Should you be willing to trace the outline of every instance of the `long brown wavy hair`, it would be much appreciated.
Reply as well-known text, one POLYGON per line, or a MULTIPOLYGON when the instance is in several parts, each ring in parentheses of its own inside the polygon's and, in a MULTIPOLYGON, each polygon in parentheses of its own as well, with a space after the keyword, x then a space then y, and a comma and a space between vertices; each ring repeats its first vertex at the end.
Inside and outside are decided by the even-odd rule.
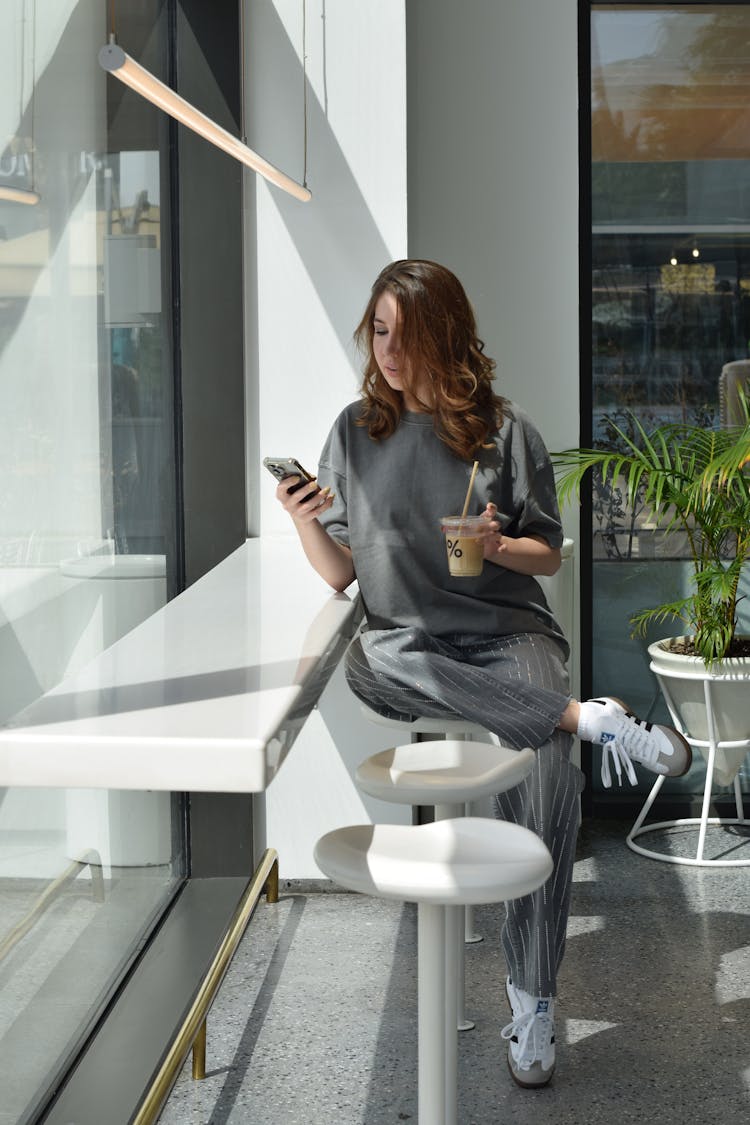
MULTIPOLYGON (((494 392, 492 383, 496 362, 484 354, 484 345, 477 335, 475 315, 462 285, 450 270, 432 261, 414 259, 395 261, 383 269, 373 285, 370 300, 353 337, 366 358, 362 386, 363 408, 358 424, 367 426, 370 437, 376 440, 390 436, 398 424, 403 407, 402 395, 388 385, 380 371, 373 352, 375 306, 386 290, 395 296, 399 310, 402 354, 408 361, 408 379, 413 382, 418 374, 428 376, 433 401, 422 404, 433 416, 436 433, 459 458, 470 460, 497 430, 502 421, 505 400, 494 392)), ((414 388, 407 384, 407 390, 416 395, 414 388)))

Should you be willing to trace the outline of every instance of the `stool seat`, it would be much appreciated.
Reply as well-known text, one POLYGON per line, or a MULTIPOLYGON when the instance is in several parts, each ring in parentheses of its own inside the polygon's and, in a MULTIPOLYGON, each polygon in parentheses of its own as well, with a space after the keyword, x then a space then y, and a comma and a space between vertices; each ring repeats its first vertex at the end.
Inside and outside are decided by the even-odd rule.
POLYGON ((402 745, 377 753, 360 764, 355 774, 356 783, 364 792, 388 802, 417 805, 468 803, 488 794, 503 792, 518 785, 533 769, 535 758, 534 751, 528 748, 518 751, 490 743, 447 739, 402 745))
POLYGON ((523 826, 476 817, 465 817, 415 826, 393 825, 359 825, 340 828, 325 835, 318 841, 314 852, 317 865, 334 881, 348 889, 387 899, 444 905, 481 904, 512 899, 530 893, 546 881, 553 869, 550 853, 539 837, 523 826))
POLYGON ((459 737, 474 734, 481 738, 486 738, 487 733, 485 729, 458 716, 452 717, 429 717, 419 716, 411 721, 396 719, 381 714, 363 703, 360 703, 360 711, 367 720, 394 730, 415 734, 433 734, 459 737))

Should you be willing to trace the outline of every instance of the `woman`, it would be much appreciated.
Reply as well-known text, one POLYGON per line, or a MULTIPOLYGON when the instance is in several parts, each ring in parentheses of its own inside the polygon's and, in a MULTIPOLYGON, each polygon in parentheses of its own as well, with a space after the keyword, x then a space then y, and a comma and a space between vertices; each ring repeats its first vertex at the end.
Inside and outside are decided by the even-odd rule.
POLYGON ((521 409, 493 392, 494 361, 485 356, 469 301, 458 279, 447 269, 431 261, 405 260, 392 263, 379 274, 355 337, 366 357, 361 397, 337 417, 321 454, 318 481, 291 492, 298 478, 284 480, 276 496, 293 519, 309 562, 335 590, 344 590, 356 577, 365 607, 367 627, 349 649, 346 671, 350 688, 371 707, 394 718, 458 715, 493 732, 505 746, 536 748, 536 767, 524 784, 495 798, 495 815, 529 827, 542 837, 552 853, 556 872, 537 893, 509 903, 502 939, 509 972, 506 988, 513 1018, 501 1034, 509 1040, 508 1061, 512 1076, 522 1087, 546 1085, 555 1069, 554 1004, 557 971, 563 957, 583 776, 570 759, 572 735, 603 745, 635 781, 631 758, 657 772, 677 776, 690 768, 690 747, 674 730, 643 724, 614 698, 578 702, 570 696, 566 666, 569 649, 534 576, 557 572, 563 538, 551 464, 539 433, 521 409), (479 462, 469 511, 483 514, 483 572, 477 577, 450 577, 440 518, 461 512, 474 461, 479 462))

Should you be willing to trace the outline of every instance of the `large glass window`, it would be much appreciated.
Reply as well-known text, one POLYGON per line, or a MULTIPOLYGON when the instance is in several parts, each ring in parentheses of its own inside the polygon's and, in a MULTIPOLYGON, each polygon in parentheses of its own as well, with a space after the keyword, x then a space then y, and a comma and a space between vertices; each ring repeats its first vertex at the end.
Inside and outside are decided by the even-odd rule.
MULTIPOLYGON (((166 578, 174 552, 166 529, 174 525, 171 383, 163 265, 167 172, 159 113, 103 73, 96 58, 107 37, 107 6, 96 0, 6 0, 0 7, 0 538, 0 719, 6 720, 156 610, 166 600, 166 578)), ((0 1121, 27 1121, 87 1032, 114 984, 182 878, 183 852, 177 799, 168 794, 17 789, 0 791, 0 1045, 3 1067, 0 1121)), ((133 52, 157 73, 165 73, 166 37, 162 0, 143 0, 118 7, 119 29, 133 52)))
MULTIPOLYGON (((719 377, 726 362, 748 359, 750 339, 750 4, 627 4, 593 4, 591 20, 592 222, 592 429, 595 440, 611 438, 608 418, 623 424, 630 409, 647 424, 668 419, 697 420, 709 428, 723 424, 719 377)), ((594 693, 616 690, 654 720, 667 721, 667 714, 647 664, 646 643, 670 631, 662 625, 640 643, 630 639, 629 616, 637 610, 678 596, 687 574, 679 539, 658 534, 641 511, 628 509, 617 490, 598 488, 593 496, 594 693)), ((704 782, 697 767, 682 781, 667 783, 673 792, 698 791, 704 782)))

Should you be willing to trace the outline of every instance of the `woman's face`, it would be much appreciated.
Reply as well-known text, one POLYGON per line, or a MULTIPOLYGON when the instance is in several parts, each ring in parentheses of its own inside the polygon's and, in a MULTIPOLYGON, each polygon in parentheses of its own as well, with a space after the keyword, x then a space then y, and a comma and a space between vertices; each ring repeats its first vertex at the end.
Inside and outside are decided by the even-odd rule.
POLYGON ((402 354, 401 345, 400 310, 395 296, 390 291, 384 291, 378 299, 375 308, 373 322, 373 353, 379 369, 388 385, 394 390, 402 394, 405 409, 412 411, 425 411, 422 403, 430 401, 429 382, 426 377, 412 379, 411 366, 406 356, 402 354), (407 383, 411 384, 412 390, 406 388, 407 383))

